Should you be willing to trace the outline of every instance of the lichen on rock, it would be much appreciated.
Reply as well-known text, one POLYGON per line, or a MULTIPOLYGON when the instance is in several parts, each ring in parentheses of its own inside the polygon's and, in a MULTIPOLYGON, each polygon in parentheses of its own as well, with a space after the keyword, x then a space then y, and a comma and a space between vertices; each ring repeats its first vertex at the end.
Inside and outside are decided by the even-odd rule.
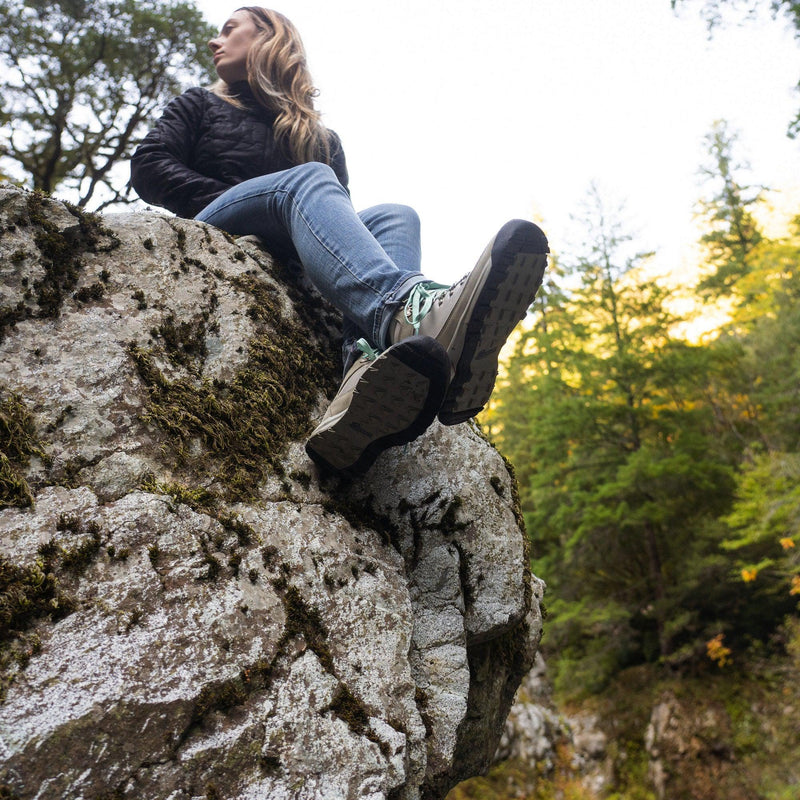
POLYGON ((491 761, 515 688, 532 661, 541 628, 536 582, 531 578, 510 475, 501 458, 470 425, 434 427, 414 444, 383 453, 365 479, 348 480, 318 475, 302 444, 338 384, 337 314, 307 285, 296 267, 276 264, 252 238, 234 239, 204 224, 147 213, 90 217, 49 198, 0 185, 0 674, 0 792, 21 798, 435 798, 491 761))

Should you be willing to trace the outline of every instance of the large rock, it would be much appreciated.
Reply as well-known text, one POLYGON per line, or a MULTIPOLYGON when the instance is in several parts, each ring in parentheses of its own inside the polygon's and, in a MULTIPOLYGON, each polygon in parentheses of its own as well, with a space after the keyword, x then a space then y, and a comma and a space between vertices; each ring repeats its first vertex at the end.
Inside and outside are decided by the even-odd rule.
POLYGON ((434 427, 414 444, 384 453, 365 477, 350 481, 318 475, 301 444, 337 385, 336 316, 291 270, 278 266, 253 240, 236 240, 200 223, 145 213, 94 218, 52 200, 3 185, 0 190, 0 744, 0 796, 27 798, 438 798, 458 781, 486 769, 492 758, 517 685, 532 663, 541 629, 540 583, 531 576, 511 478, 502 459, 471 425, 434 427))

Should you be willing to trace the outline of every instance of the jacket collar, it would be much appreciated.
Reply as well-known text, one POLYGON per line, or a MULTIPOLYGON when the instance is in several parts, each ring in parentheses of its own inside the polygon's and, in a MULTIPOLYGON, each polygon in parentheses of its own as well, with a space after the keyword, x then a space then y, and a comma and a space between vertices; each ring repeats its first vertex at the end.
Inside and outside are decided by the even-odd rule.
POLYGON ((247 81, 241 81, 228 85, 230 95, 234 97, 249 110, 259 115, 274 120, 277 114, 273 111, 264 107, 258 102, 247 81))

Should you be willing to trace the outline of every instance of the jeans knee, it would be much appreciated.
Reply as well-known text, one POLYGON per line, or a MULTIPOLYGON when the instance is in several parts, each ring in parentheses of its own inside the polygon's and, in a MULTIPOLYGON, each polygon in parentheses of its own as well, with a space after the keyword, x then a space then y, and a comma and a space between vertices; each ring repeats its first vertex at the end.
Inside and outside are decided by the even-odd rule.
POLYGON ((374 206, 367 209, 359 214, 368 227, 385 225, 396 226, 419 235, 421 225, 419 216, 413 208, 407 205, 401 204, 388 203, 374 206))
POLYGON ((333 169, 329 165, 319 162, 313 161, 301 164, 291 168, 289 171, 293 177, 318 182, 330 181, 338 185, 339 181, 333 169))
POLYGON ((393 204, 395 211, 403 220, 408 227, 419 231, 421 224, 419 216, 415 209, 409 206, 401 204, 393 204))

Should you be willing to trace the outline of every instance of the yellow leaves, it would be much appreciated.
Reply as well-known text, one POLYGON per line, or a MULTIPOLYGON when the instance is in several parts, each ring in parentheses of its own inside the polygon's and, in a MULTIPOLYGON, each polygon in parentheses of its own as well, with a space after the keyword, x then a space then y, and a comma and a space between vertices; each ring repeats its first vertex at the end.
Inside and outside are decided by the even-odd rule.
POLYGON ((781 545, 784 550, 789 550, 795 547, 795 543, 793 539, 788 537, 784 537, 779 540, 781 545))
POLYGON ((790 595, 800 595, 800 575, 796 575, 792 577, 790 595))
POLYGON ((754 581, 757 577, 758 573, 758 569, 741 569, 741 575, 744 582, 747 583, 754 581))
POLYGON ((731 655, 732 651, 723 644, 724 634, 719 634, 706 642, 707 655, 709 659, 713 661, 721 668, 732 662, 731 655))

